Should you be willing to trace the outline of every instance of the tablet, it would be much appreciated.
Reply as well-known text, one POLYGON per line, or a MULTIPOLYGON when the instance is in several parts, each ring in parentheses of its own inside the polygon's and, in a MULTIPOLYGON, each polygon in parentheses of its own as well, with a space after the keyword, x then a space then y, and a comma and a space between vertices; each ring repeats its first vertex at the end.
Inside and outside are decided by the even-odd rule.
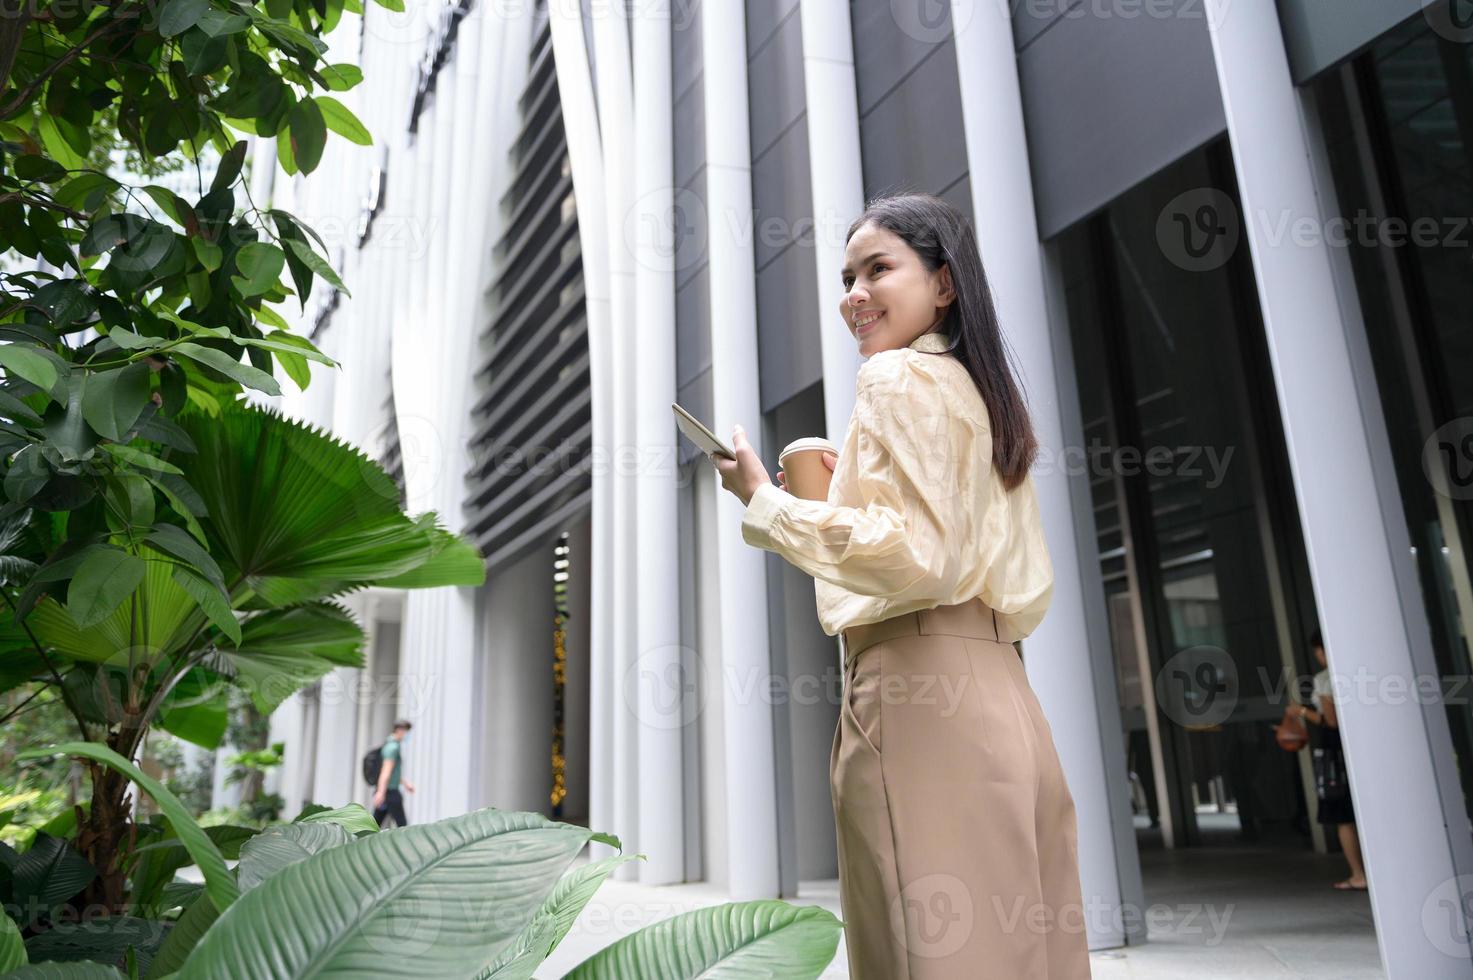
POLYGON ((708 455, 713 452, 718 453, 731 459, 736 459, 734 451, 727 446, 704 424, 676 403, 672 403, 676 423, 682 433, 693 443, 708 455))

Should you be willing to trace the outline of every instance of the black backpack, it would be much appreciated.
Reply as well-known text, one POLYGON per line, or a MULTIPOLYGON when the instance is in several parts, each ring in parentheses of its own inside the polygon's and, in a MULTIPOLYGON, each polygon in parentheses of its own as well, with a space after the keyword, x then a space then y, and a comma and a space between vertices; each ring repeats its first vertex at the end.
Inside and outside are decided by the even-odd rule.
POLYGON ((382 766, 382 746, 372 748, 363 758, 362 763, 363 776, 370 786, 376 786, 382 766))

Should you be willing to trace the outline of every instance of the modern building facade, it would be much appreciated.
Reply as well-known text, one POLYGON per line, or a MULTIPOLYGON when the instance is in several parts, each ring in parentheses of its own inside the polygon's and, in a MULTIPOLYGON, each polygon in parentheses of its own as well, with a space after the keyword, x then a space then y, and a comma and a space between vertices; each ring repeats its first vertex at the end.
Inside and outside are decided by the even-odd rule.
POLYGON ((273 722, 289 753, 280 788, 289 802, 367 800, 356 762, 399 715, 413 718, 411 819, 430 820, 488 804, 588 822, 649 857, 621 870, 650 883, 710 880, 738 899, 796 894, 799 883, 837 874, 827 768, 839 703, 838 645, 817 626, 810 579, 740 540, 741 508, 670 421, 675 400, 725 434, 740 422, 772 470, 778 448, 803 434, 843 438, 860 359, 838 313, 844 232, 869 197, 907 189, 940 194, 971 219, 1044 448, 1034 475, 1057 576, 1052 610, 1021 651, 1051 724, 1078 808, 1086 917, 1092 949, 1143 941, 1141 850, 1209 848, 1245 839, 1288 850, 1335 848, 1318 824, 1308 755, 1279 751, 1270 727, 1316 666, 1307 639, 1318 627, 1329 651, 1382 960, 1389 977, 1473 976, 1465 895, 1473 884, 1473 717, 1468 704, 1473 381, 1473 15, 1446 0, 1182 0, 999 4, 813 0, 465 1, 380 8, 334 34, 333 60, 361 64, 366 81, 343 97, 376 136, 372 148, 335 140, 308 181, 276 177, 269 140, 257 146, 253 197, 297 213, 324 234, 352 298, 312 294, 301 324, 341 364, 284 405, 368 448, 401 478, 410 511, 434 510, 487 555, 484 588, 353 597, 372 637, 365 669, 337 673, 287 703, 273 722))

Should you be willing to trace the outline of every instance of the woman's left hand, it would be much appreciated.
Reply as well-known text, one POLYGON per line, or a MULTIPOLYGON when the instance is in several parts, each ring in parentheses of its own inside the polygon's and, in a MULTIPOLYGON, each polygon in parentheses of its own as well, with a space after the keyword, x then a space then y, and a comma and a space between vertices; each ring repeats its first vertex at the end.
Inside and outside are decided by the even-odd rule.
POLYGON ((717 469, 724 488, 735 494, 745 507, 760 485, 772 483, 771 478, 747 439, 741 425, 736 425, 733 432, 732 447, 738 457, 734 460, 712 452, 709 457, 717 469))

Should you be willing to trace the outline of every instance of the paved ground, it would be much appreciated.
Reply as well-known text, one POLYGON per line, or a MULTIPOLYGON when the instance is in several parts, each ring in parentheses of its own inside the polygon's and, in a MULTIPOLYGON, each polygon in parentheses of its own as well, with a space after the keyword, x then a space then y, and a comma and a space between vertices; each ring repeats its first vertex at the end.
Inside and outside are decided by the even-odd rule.
MULTIPOLYGON (((1344 875, 1341 857, 1245 846, 1219 846, 1182 851, 1146 850, 1142 852, 1150 940, 1142 945, 1091 953, 1094 980, 1180 980, 1314 978, 1345 980, 1383 978, 1367 894, 1337 891, 1329 886, 1344 875)), ((654 887, 610 880, 601 887, 568 936, 535 976, 541 980, 554 980, 594 951, 645 925, 687 910, 727 901, 721 889, 706 884, 654 887)), ((795 904, 819 904, 838 914, 837 881, 804 883, 795 904)), ((843 944, 824 977, 847 977, 843 944)))

